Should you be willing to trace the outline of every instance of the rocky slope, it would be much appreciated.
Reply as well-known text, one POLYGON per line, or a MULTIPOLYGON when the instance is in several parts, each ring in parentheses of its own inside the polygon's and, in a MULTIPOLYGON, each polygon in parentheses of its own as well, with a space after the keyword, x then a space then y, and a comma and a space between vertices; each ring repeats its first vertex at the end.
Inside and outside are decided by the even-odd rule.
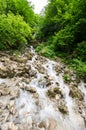
POLYGON ((86 130, 86 84, 82 82, 78 83, 77 82, 76 76, 73 71, 70 70, 62 64, 59 59, 57 62, 55 62, 43 57, 35 53, 33 48, 32 47, 30 48, 26 48, 24 53, 20 55, 11 55, 7 53, 0 52, 0 130, 86 130), (68 79, 67 75, 71 77, 68 79))

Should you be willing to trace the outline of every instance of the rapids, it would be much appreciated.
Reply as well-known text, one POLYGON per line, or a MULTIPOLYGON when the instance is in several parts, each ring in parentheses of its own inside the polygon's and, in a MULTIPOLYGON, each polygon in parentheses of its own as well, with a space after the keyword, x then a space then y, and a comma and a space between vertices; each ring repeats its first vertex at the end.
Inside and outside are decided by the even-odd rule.
MULTIPOLYGON (((48 59, 38 55, 39 54, 36 54, 33 48, 32 46, 30 51, 33 55, 32 60, 28 60, 26 65, 30 65, 33 71, 35 71, 36 75, 32 77, 29 83, 27 83, 21 80, 22 78, 19 77, 10 79, 11 78, 4 78, 6 79, 1 78, 0 80, 0 84, 6 83, 9 87, 10 85, 10 89, 18 89, 19 91, 19 96, 15 97, 17 98, 10 99, 9 95, 4 97, 0 97, 0 105, 2 101, 5 104, 14 101, 14 107, 16 110, 15 114, 12 115, 12 112, 8 113, 9 116, 5 115, 3 120, 1 114, 0 117, 0 124, 1 130, 11 130, 86 130, 85 122, 83 116, 79 112, 78 110, 79 106, 76 100, 71 97, 70 98, 69 92, 70 94, 70 88, 68 84, 64 82, 63 77, 64 70, 62 64, 48 59), (55 88, 53 87, 58 86, 60 90, 63 94, 63 99, 59 98, 57 94, 57 98, 53 99, 48 97, 47 92, 50 89, 55 88), (60 112, 58 107, 59 101, 60 100, 62 100, 67 108, 67 114, 64 114, 60 112), (36 93, 32 93, 28 91, 26 91, 25 86, 29 86, 28 85, 33 87, 36 91, 36 93), (55 70, 55 66, 57 66, 61 68, 61 71, 58 75, 55 70), (20 88, 17 84, 22 83, 24 87, 24 89, 20 88), (51 83, 48 87, 47 84, 47 76, 51 83), (39 71, 40 67, 42 67, 44 72, 42 73, 39 71), (37 67, 39 64, 39 70, 37 67)), ((82 80, 78 85, 78 89, 83 93, 84 97, 84 103, 86 106, 86 89, 85 84, 82 80)), ((5 113, 5 108, 2 108, 1 104, 0 106, 0 115, 3 110, 5 113)))

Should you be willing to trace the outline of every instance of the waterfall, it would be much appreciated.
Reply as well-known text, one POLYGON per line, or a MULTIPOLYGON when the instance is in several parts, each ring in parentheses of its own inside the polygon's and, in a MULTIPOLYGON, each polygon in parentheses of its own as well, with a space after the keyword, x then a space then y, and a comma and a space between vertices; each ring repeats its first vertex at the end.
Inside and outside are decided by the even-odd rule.
MULTIPOLYGON (((27 128, 30 130, 86 130, 86 129, 83 117, 81 115, 78 111, 78 104, 76 104, 76 100, 69 96, 70 89, 69 85, 64 82, 63 75, 64 70, 60 70, 62 71, 58 74, 56 73, 55 68, 57 66, 62 67, 62 64, 48 59, 38 55, 39 54, 36 54, 32 46, 31 48, 31 52, 33 55, 32 60, 28 60, 26 65, 30 65, 32 70, 35 71, 36 75, 37 76, 33 76, 28 83, 23 80, 20 80, 23 78, 18 78, 20 77, 9 79, 11 78, 5 79, 0 79, 0 84, 2 84, 4 83, 10 86, 10 88, 15 90, 16 87, 19 91, 19 96, 15 97, 17 98, 11 99, 14 101, 14 105, 16 109, 16 116, 15 114, 8 117, 8 121, 13 122, 16 129, 14 130, 17 130, 18 127, 22 126, 22 130, 24 129, 27 130, 27 128), (63 97, 62 97, 57 94, 57 97, 53 98, 49 98, 47 94, 48 90, 52 90, 56 87, 58 87, 58 88, 61 92, 63 95, 63 97), (67 108, 68 113, 66 114, 61 113, 58 107, 61 99, 67 108), (36 92, 31 93, 29 90, 27 92, 26 89, 28 86, 32 87, 36 92), (39 67, 43 68, 44 72, 42 74, 40 71, 37 67, 39 67), (51 82, 49 83, 51 84, 47 85, 48 80, 51 82), (19 86, 20 83, 20 88, 19 86)), ((84 94, 84 101, 86 104, 86 90, 85 85, 82 80, 81 82, 78 86, 79 90, 84 94)), ((7 122, 1 120, 4 120, 2 119, 0 119, 0 124, 2 129, 3 127, 3 130, 8 130, 8 128, 6 126, 7 122)), ((2 99, 0 96, 0 101, 4 101, 5 99, 8 103, 10 100, 10 99, 7 94, 7 99, 6 96, 2 99)))

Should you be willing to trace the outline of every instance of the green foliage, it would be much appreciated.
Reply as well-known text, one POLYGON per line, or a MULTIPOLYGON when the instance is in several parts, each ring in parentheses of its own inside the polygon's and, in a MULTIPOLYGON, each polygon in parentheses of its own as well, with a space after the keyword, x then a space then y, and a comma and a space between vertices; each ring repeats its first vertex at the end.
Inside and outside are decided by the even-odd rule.
POLYGON ((42 44, 39 45, 36 49, 36 51, 43 55, 43 56, 51 58, 55 58, 56 57, 55 54, 54 50, 52 49, 52 45, 50 46, 44 46, 43 42, 42 44))
MULTIPOLYGON (((78 77, 86 79, 86 57, 86 1, 84 0, 48 0, 48 4, 45 9, 45 13, 43 17, 42 21, 39 27, 39 36, 42 41, 44 40, 46 43, 42 49, 43 55, 49 57, 54 57, 52 56, 55 52, 55 55, 58 55, 66 59, 69 63, 70 65, 72 62, 72 65, 76 71, 78 76, 78 77)), ((69 81, 69 78, 66 76, 64 77, 66 81, 69 81)))
POLYGON ((39 54, 44 47, 44 43, 42 43, 38 45, 36 49, 36 52, 39 52, 39 54))
POLYGON ((35 19, 35 18, 32 6, 31 6, 30 2, 29 2, 26 0, 0 0, 0 6, 1 6, 0 10, 0 14, 4 14, 2 13, 8 14, 10 10, 13 14, 17 15, 16 14, 22 15, 21 16, 23 17, 24 21, 25 21, 32 26, 33 26, 35 19))
POLYGON ((86 62, 82 62, 82 61, 77 59, 73 59, 71 63, 71 67, 72 65, 74 69, 75 68, 77 74, 77 78, 84 79, 86 83, 86 62))
POLYGON ((7 49, 11 48, 15 49, 20 48, 25 44, 27 43, 27 41, 31 39, 32 35, 31 34, 31 29, 28 24, 25 23, 27 22, 24 22, 22 17, 20 15, 16 15, 16 17, 14 14, 10 13, 7 15, 4 14, 0 15, 0 49, 5 49, 9 48, 7 49))
POLYGON ((64 74, 63 76, 64 80, 66 83, 70 83, 71 81, 71 79, 69 75, 68 74, 64 74))
POLYGON ((56 52, 58 49, 58 51, 69 52, 72 50, 73 44, 72 45, 74 38, 73 33, 70 27, 68 25, 65 29, 61 29, 54 37, 53 35, 53 44, 54 44, 56 48, 56 52))
POLYGON ((79 43, 77 47, 77 54, 79 58, 83 61, 86 61, 86 41, 82 41, 84 42, 79 43))

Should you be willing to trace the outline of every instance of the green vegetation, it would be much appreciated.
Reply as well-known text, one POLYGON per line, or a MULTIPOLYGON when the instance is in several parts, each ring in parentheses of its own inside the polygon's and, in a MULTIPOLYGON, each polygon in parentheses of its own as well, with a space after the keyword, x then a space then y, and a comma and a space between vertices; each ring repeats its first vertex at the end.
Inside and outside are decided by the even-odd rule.
POLYGON ((30 26, 27 25, 25 21, 23 21, 23 18, 19 15, 15 15, 11 13, 9 13, 6 15, 4 14, 0 15, 0 32, 1 30, 0 37, 0 49, 7 49, 11 48, 14 49, 18 48, 18 49, 22 47, 24 47, 22 46, 28 42, 26 41, 29 41, 32 37, 31 33, 31 29, 30 26))
POLYGON ((0 48, 1 50, 10 49, 19 49, 19 50, 24 47, 25 44, 30 42, 33 39, 32 34, 34 31, 34 27, 36 23, 35 19, 36 15, 34 14, 33 9, 29 2, 26 0, 0 0, 0 48))
POLYGON ((64 74, 63 76, 64 80, 66 83, 70 83, 71 81, 71 79, 69 75, 68 74, 64 74))
MULTIPOLYGON (((37 35, 37 39, 38 39, 45 42, 44 47, 43 45, 41 46, 40 44, 40 48, 39 52, 41 52, 41 50, 47 50, 46 48, 48 48, 48 50, 47 52, 53 53, 53 57, 57 56, 61 56, 64 60, 65 58, 66 63, 71 66, 76 70, 77 74, 78 77, 86 79, 86 10, 85 12, 86 6, 86 1, 82 0, 83 1, 79 0, 47 0, 49 1, 47 6, 46 6, 44 14, 42 18, 39 23, 39 27, 37 35)), ((52 57, 52 55, 48 54, 45 56, 52 57)), ((37 48, 39 48, 38 46, 37 48)), ((44 56, 44 53, 43 54, 44 56)))
MULTIPOLYGON (((49 0, 44 12, 40 15, 35 14, 33 10, 31 3, 27 1, 29 0, 0 0, 0 50, 10 49, 14 50, 15 49, 19 49, 19 50, 29 43, 30 44, 34 38, 36 38, 35 40, 41 42, 39 43, 43 43, 37 46, 36 51, 42 54, 43 56, 56 59, 55 58, 58 56, 62 57, 66 63, 72 67, 76 70, 77 76, 78 78, 82 78, 86 80, 86 1, 84 0, 49 0), (35 33, 36 37, 33 37, 35 33)), ((67 76, 64 77, 66 81, 68 80, 67 76)))

